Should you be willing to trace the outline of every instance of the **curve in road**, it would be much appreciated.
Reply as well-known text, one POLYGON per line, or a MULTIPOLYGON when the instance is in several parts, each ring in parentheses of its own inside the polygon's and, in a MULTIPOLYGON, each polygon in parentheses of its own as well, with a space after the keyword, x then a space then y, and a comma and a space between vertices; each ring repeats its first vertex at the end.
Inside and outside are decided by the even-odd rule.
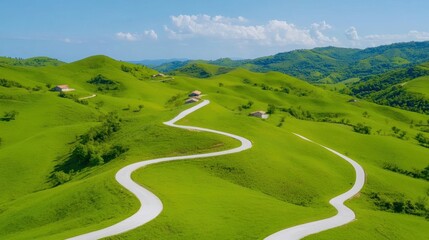
POLYGON ((71 238, 68 240, 87 240, 98 239, 122 233, 136 228, 156 218, 161 212, 163 208, 161 200, 155 195, 132 180, 131 176, 134 171, 138 169, 149 165, 163 162, 189 159, 202 158, 231 154, 243 151, 252 147, 252 143, 248 139, 232 134, 215 130, 197 127, 177 125, 174 123, 193 112, 209 104, 209 100, 204 100, 203 102, 180 113, 174 118, 168 122, 164 122, 165 125, 184 129, 202 131, 224 135, 235 139, 241 142, 241 146, 231 149, 217 152, 183 156, 161 158, 148 160, 130 164, 119 170, 115 176, 120 185, 127 189, 137 197, 140 202, 141 206, 139 210, 131 216, 124 220, 106 228, 71 238))
POLYGON ((344 193, 330 200, 329 203, 337 209, 338 213, 334 216, 329 218, 300 225, 285 229, 268 236, 265 240, 297 240, 313 234, 337 227, 347 224, 355 219, 355 214, 351 209, 344 205, 344 202, 359 193, 363 186, 365 181, 365 173, 362 167, 357 162, 346 156, 320 144, 314 142, 309 139, 298 134, 294 133, 297 136, 305 140, 316 144, 322 147, 349 162, 353 167, 356 173, 355 183, 351 189, 344 193))

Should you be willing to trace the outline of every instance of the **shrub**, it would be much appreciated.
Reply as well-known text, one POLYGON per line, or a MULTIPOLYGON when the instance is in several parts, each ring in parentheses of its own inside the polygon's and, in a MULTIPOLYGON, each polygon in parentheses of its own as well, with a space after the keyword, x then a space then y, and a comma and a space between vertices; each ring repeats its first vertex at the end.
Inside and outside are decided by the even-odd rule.
POLYGON ((371 129, 373 129, 369 126, 365 125, 361 123, 356 124, 358 125, 353 126, 353 130, 358 133, 365 134, 371 134, 371 129))
POLYGON ((15 120, 17 115, 20 113, 14 110, 11 111, 5 112, 4 113, 3 119, 2 117, 1 120, 4 121, 8 121, 15 120))
POLYGON ((55 171, 52 175, 52 181, 55 187, 69 181, 71 179, 70 175, 66 173, 63 171, 55 171))

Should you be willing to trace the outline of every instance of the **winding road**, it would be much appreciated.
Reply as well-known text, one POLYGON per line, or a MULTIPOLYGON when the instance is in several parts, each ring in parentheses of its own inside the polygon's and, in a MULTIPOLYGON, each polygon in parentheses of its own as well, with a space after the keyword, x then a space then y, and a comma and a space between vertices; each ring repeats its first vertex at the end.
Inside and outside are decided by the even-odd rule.
POLYGON ((353 167, 356 173, 356 177, 355 182, 352 188, 346 192, 330 200, 329 203, 337 209, 338 213, 334 216, 329 218, 300 225, 285 229, 268 236, 265 240, 295 240, 303 238, 310 235, 347 224, 355 219, 355 214, 351 209, 344 205, 344 202, 359 193, 363 186, 365 181, 365 173, 362 167, 355 161, 348 157, 320 144, 314 142, 309 139, 298 134, 294 133, 297 136, 305 140, 316 144, 322 147, 349 162, 353 167))
MULTIPOLYGON (((252 147, 252 143, 248 139, 232 134, 215 130, 197 127, 177 125, 175 123, 195 111, 209 104, 209 100, 204 101, 180 113, 175 118, 163 124, 173 127, 185 129, 209 132, 224 135, 235 139, 241 142, 241 146, 231 149, 217 152, 182 156, 160 158, 142 161, 128 165, 118 171, 115 177, 118 183, 135 195, 140 202, 141 206, 139 210, 131 216, 120 222, 106 228, 81 235, 68 239, 70 240, 88 240, 104 238, 126 232, 141 226, 157 217, 161 212, 163 208, 161 200, 155 195, 132 180, 131 176, 134 171, 140 168, 153 164, 170 161, 210 157, 231 154, 243 151, 252 147)), ((330 218, 325 219, 300 225, 282 230, 267 237, 266 240, 291 240, 300 239, 306 236, 343 225, 355 220, 355 215, 353 211, 344 205, 344 201, 348 200, 355 195, 362 189, 365 179, 362 167, 352 159, 329 148, 314 142, 300 135, 293 133, 297 136, 307 141, 315 143, 337 155, 352 164, 356 172, 356 180, 354 186, 348 191, 330 200, 330 204, 338 210, 338 214, 330 218)))
POLYGON ((202 158, 231 154, 243 151, 252 147, 252 143, 247 139, 233 134, 204 128, 189 126, 176 125, 175 123, 191 113, 209 104, 209 100, 204 100, 204 101, 195 106, 184 111, 168 122, 164 122, 165 125, 184 129, 202 131, 224 135, 235 139, 241 142, 241 146, 228 150, 210 153, 182 156, 161 158, 142 161, 128 165, 118 171, 116 175, 116 179, 123 187, 127 189, 137 197, 141 205, 140 209, 134 214, 126 219, 116 224, 103 229, 77 236, 69 239, 70 240, 87 240, 98 239, 122 233, 136 228, 156 218, 161 212, 163 208, 161 200, 155 195, 132 180, 131 176, 134 171, 138 169, 149 165, 163 162, 189 159, 202 158))

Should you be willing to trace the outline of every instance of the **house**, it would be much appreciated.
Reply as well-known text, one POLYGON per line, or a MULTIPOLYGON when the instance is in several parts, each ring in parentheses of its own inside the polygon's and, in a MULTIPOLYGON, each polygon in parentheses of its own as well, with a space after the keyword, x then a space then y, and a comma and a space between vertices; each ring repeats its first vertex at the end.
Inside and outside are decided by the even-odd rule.
POLYGON ((166 75, 162 73, 159 73, 151 76, 152 78, 159 77, 166 77, 166 75))
POLYGON ((267 112, 263 111, 256 111, 251 113, 250 112, 249 116, 257 117, 263 119, 267 119, 269 116, 270 115, 265 113, 267 112))
POLYGON ((190 97, 192 98, 188 98, 185 102, 186 104, 195 103, 193 102, 197 102, 201 99, 194 97, 190 97))
POLYGON ((55 91, 62 92, 74 91, 76 89, 71 88, 70 89, 68 85, 57 85, 51 90, 55 91))
POLYGON ((188 95, 190 97, 200 97, 202 92, 198 90, 195 90, 188 95))

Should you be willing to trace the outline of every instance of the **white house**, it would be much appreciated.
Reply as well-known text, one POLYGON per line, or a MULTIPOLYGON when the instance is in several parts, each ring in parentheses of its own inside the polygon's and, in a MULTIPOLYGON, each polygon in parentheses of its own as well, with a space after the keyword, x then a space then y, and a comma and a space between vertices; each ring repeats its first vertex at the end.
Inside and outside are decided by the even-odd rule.
POLYGON ((53 89, 53 91, 64 92, 73 91, 76 89, 71 88, 70 89, 68 85, 56 85, 53 89))

